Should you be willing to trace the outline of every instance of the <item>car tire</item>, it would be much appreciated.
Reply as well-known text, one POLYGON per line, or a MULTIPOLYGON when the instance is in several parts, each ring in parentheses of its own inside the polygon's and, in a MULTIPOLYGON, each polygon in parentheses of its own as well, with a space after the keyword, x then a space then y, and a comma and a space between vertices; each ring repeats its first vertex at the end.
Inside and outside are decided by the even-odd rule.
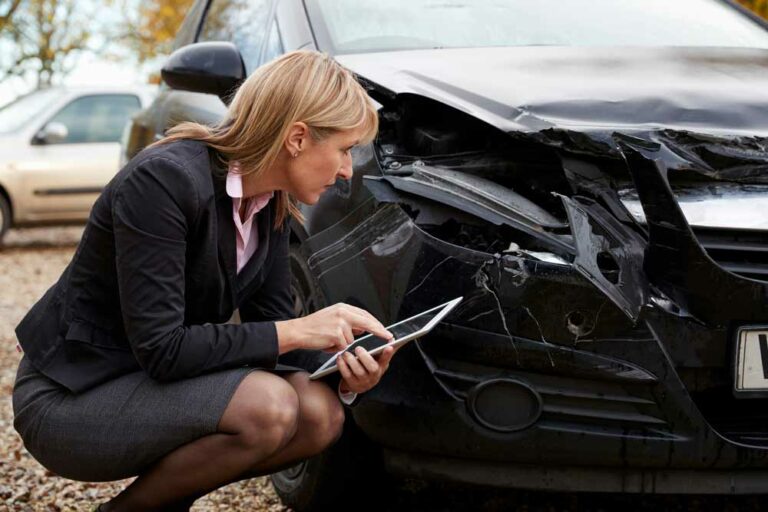
POLYGON ((271 480, 275 489, 283 504, 298 512, 324 512, 330 510, 341 511, 375 510, 385 505, 386 490, 393 487, 384 473, 379 451, 362 433, 348 414, 341 439, 320 454, 285 470, 272 474, 271 480))
MULTIPOLYGON (((360 509, 361 500, 373 485, 380 490, 384 481, 378 448, 366 438, 355 424, 351 414, 347 413, 343 433, 336 443, 318 455, 289 468, 271 475, 271 479, 277 493, 284 504, 297 512, 324 512, 331 509, 338 511, 360 509)), ((297 316, 309 314, 326 306, 326 301, 317 281, 300 251, 298 244, 292 244, 289 249, 291 276, 291 290, 294 300, 294 311, 297 316)))
POLYGON ((291 244, 289 251, 289 255, 291 275, 291 291, 294 302, 294 312, 297 317, 300 317, 324 308, 326 304, 324 296, 315 278, 300 251, 298 244, 291 244))
POLYGON ((5 235, 11 225, 12 220, 11 213, 10 205, 7 199, 0 193, 0 247, 2 246, 2 242, 5 235))

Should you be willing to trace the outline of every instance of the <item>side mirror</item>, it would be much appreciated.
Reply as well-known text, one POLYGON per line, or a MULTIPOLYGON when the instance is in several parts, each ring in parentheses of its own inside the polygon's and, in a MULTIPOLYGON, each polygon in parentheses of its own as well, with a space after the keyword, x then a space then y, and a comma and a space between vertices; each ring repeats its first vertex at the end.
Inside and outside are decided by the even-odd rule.
POLYGON ((68 128, 63 123, 55 122, 50 122, 43 127, 34 137, 34 143, 39 144, 56 144, 65 141, 68 136, 68 128))
POLYGON ((246 77, 245 67, 240 53, 232 43, 226 42, 202 42, 182 47, 171 54, 161 71, 161 75, 164 81, 173 89, 217 95, 225 104, 229 103, 231 96, 246 77))

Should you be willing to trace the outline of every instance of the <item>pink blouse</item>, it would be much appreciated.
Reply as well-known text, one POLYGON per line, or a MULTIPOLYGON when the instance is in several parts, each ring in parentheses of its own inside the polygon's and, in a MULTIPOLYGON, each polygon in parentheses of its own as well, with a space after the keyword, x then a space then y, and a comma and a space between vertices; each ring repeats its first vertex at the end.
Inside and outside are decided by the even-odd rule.
POLYGON ((251 197, 243 198, 243 189, 242 176, 236 163, 230 163, 226 181, 226 191, 228 196, 232 198, 233 218, 236 228, 236 248, 237 272, 239 273, 258 248, 258 223, 254 222, 255 215, 266 206, 275 193, 271 192, 251 197), (244 214, 241 218, 240 211, 244 207, 244 214))

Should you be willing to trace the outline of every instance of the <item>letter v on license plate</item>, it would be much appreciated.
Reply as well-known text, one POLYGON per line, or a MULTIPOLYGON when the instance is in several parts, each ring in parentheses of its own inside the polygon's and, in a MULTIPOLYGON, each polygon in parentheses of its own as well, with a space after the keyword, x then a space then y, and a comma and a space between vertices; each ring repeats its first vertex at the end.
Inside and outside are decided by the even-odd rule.
POLYGON ((737 396, 747 397, 768 396, 768 326, 748 326, 740 328, 737 332, 735 367, 735 377, 734 388, 737 396))

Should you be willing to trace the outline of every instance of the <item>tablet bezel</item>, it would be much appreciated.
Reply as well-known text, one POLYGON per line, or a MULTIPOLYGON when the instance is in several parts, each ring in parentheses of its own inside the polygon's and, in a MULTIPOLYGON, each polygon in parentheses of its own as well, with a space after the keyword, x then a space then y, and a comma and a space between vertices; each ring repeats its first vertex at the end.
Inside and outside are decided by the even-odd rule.
MULTIPOLYGON (((420 329, 400 338, 370 350, 368 353, 375 356, 380 353, 387 347, 391 346, 396 348, 414 339, 422 336, 426 334, 463 300, 463 296, 457 298, 435 307, 429 309, 386 327, 389 329, 410 321, 437 310, 441 310, 437 315, 424 326, 420 329)), ((319 368, 309 377, 312 381, 338 371, 338 367, 335 362, 342 353, 348 351, 361 341, 374 335, 368 334, 355 340, 345 349, 334 354, 319 368)))

